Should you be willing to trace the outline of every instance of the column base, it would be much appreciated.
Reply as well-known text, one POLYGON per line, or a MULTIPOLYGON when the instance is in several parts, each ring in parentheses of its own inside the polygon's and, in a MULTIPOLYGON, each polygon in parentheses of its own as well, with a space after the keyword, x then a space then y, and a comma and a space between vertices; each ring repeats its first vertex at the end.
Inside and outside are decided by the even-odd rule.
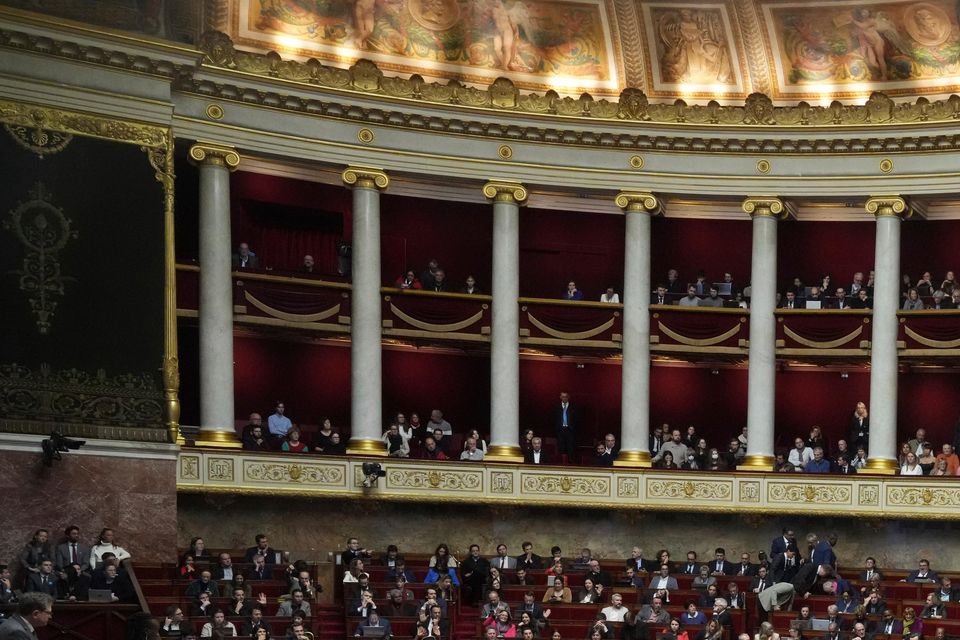
POLYGON ((374 439, 353 438, 348 442, 347 449, 347 455, 359 455, 387 457, 387 451, 386 446, 382 440, 374 439))
POLYGON ((867 463, 864 471, 871 474, 890 475, 894 475, 899 472, 900 466, 897 460, 892 459, 868 457, 867 463))
POLYGON ((652 467, 651 457, 648 451, 626 450, 621 450, 618 456, 613 463, 613 467, 646 468, 652 467))
POLYGON ((237 432, 201 428, 195 441, 195 446, 237 449, 242 448, 242 444, 236 433, 237 432))
POLYGON ((524 458, 521 448, 517 445, 489 445, 484 460, 498 462, 507 462, 518 463, 523 462, 524 458))
POLYGON ((771 455, 749 455, 744 458, 741 464, 737 466, 737 471, 755 471, 772 472, 775 461, 775 457, 771 455))

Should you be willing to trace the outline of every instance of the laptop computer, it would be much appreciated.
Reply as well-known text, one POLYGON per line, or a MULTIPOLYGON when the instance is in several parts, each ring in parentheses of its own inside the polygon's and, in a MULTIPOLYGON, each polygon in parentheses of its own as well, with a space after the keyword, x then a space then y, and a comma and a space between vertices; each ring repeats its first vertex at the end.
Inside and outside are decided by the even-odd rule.
POLYGON ((88 601, 96 603, 109 603, 113 601, 113 594, 111 590, 107 589, 89 589, 88 594, 88 601))
POLYGON ((809 300, 809 299, 805 301, 805 308, 810 309, 822 309, 822 300, 809 300))
POLYGON ((808 619, 800 620, 802 619, 795 619, 790 621, 790 629, 805 630, 812 628, 812 620, 808 619))
POLYGON ((824 631, 828 630, 829 625, 829 621, 825 619, 820 619, 814 618, 811 623, 811 629, 817 631, 824 631))
POLYGON ((367 638, 383 638, 386 634, 386 627, 382 626, 373 626, 365 625, 361 627, 362 631, 362 637, 367 638))
POLYGON ((731 296, 731 283, 723 282, 716 282, 712 285, 717 288, 719 296, 731 296))

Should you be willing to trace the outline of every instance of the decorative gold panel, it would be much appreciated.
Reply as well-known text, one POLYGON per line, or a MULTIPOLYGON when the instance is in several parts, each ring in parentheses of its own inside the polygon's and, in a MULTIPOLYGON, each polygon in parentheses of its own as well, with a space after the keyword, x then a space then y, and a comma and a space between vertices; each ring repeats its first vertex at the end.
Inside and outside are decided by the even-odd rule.
POLYGON ((207 463, 207 478, 211 481, 233 482, 234 478, 234 460, 231 458, 217 457, 209 457, 207 463))
POLYGON ((732 480, 726 481, 706 481, 701 479, 677 480, 664 480, 660 478, 648 480, 647 485, 647 493, 649 497, 661 499, 665 498, 685 500, 689 499, 718 501, 732 501, 732 480))
POLYGON ((852 504, 852 493, 850 485, 823 484, 817 483, 777 483, 771 482, 768 486, 768 501, 775 503, 788 503, 792 504, 803 503, 834 504, 842 504, 847 505, 852 504))
POLYGON ((187 480, 201 480, 199 468, 200 458, 198 455, 191 455, 181 454, 179 461, 179 476, 178 480, 186 481, 187 480))
POLYGON ((879 506, 879 497, 880 493, 879 489, 879 485, 873 484, 862 484, 858 486, 859 499, 858 499, 860 506, 879 506))
POLYGON ((274 463, 257 461, 244 463, 243 470, 245 480, 260 482, 310 485, 333 487, 346 487, 346 478, 344 466, 309 462, 304 463, 283 461, 274 463))
POLYGON ((577 474, 561 475, 521 474, 522 479, 521 494, 525 495, 538 494, 558 495, 603 496, 610 496, 610 479, 605 477, 582 476, 577 474))
POLYGON ((892 486, 887 488, 886 502, 891 506, 926 507, 960 507, 960 488, 932 488, 924 486, 892 486))
POLYGON ((483 474, 479 471, 473 472, 448 470, 442 467, 432 470, 425 470, 387 469, 386 488, 417 489, 481 492, 483 487, 483 474))
POLYGON ((760 503, 760 493, 761 483, 758 481, 739 481, 739 500, 743 503, 760 503))
POLYGON ((492 493, 512 494, 514 489, 513 474, 505 472, 492 472, 490 485, 492 493))
POLYGON ((619 477, 617 480, 617 496, 620 498, 639 498, 639 479, 632 477, 619 477))

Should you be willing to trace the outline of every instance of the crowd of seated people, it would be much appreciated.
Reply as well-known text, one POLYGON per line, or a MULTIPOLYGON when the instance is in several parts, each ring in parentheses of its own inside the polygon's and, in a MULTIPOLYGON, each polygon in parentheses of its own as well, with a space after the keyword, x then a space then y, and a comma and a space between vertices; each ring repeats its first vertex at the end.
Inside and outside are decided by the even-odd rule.
POLYGON ((65 529, 62 540, 53 542, 48 529, 38 529, 20 551, 14 563, 0 566, 0 604, 15 603, 25 593, 43 593, 58 601, 83 602, 90 600, 92 591, 98 601, 124 603, 134 602, 136 597, 130 578, 121 563, 132 556, 115 542, 114 531, 109 528, 103 529, 92 545, 83 540, 79 527, 70 526, 65 529))
POLYGON ((410 290, 419 290, 437 292, 452 292, 473 295, 478 295, 483 293, 479 286, 475 277, 471 274, 466 277, 462 286, 458 288, 451 285, 445 269, 441 268, 437 259, 433 258, 428 261, 427 267, 418 277, 414 269, 409 269, 395 279, 394 286, 401 289, 410 290))
POLYGON ((769 640, 779 636, 774 627, 796 640, 811 637, 850 640, 897 634, 919 639, 923 633, 944 640, 948 606, 960 598, 949 576, 939 576, 924 558, 915 571, 898 571, 898 578, 884 578, 873 557, 865 558, 862 569, 839 569, 835 552, 838 536, 809 533, 802 545, 791 528, 784 528, 768 550, 760 550, 755 561, 749 551, 728 555, 724 548, 715 549, 709 562, 699 560, 696 551, 688 551, 684 560, 673 560, 669 550, 661 549, 649 560, 637 546, 627 560, 603 561, 586 547, 573 560, 564 557, 560 546, 552 546, 549 556, 538 556, 529 540, 521 544, 522 554, 511 556, 505 543, 497 542, 494 554, 484 554, 479 544, 471 544, 464 558, 452 557, 446 544, 440 544, 430 558, 412 570, 394 543, 381 555, 360 547, 358 538, 350 538, 342 556, 345 615, 355 637, 410 637, 421 640, 450 638, 452 616, 476 616, 478 635, 486 640, 511 638, 563 640, 564 635, 594 639, 657 640, 731 640, 735 637, 769 640), (910 598, 923 593, 923 606, 910 606, 910 598))

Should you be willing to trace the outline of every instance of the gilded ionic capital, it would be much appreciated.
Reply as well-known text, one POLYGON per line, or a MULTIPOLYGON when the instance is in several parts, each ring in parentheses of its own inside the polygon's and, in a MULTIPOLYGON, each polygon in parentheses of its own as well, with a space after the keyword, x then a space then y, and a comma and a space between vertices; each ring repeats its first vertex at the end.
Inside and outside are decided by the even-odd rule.
POLYGON ((240 162, 240 156, 234 147, 227 145, 203 141, 199 141, 189 149, 189 156, 192 161, 198 164, 204 164, 224 167, 231 171, 237 168, 240 162))
POLYGON ((743 211, 752 217, 771 217, 779 219, 786 219, 790 213, 789 205, 776 196, 752 196, 744 200, 742 204, 743 211))
POLYGON ((616 196, 615 201, 616 205, 626 213, 639 213, 656 214, 660 212, 661 204, 659 200, 654 194, 647 192, 634 192, 622 191, 616 196))
POLYGON ((482 191, 485 197, 496 202, 506 202, 522 204, 528 199, 528 192, 525 186, 518 182, 498 180, 492 180, 483 185, 482 191))
POLYGON ((358 188, 373 189, 383 190, 387 188, 389 184, 389 178, 383 169, 373 167, 349 166, 343 172, 341 177, 344 184, 358 188))
POLYGON ((865 208, 866 212, 874 215, 878 218, 883 217, 901 217, 905 219, 912 215, 912 211, 905 198, 899 195, 889 195, 887 196, 873 196, 868 199, 865 204, 865 208))

